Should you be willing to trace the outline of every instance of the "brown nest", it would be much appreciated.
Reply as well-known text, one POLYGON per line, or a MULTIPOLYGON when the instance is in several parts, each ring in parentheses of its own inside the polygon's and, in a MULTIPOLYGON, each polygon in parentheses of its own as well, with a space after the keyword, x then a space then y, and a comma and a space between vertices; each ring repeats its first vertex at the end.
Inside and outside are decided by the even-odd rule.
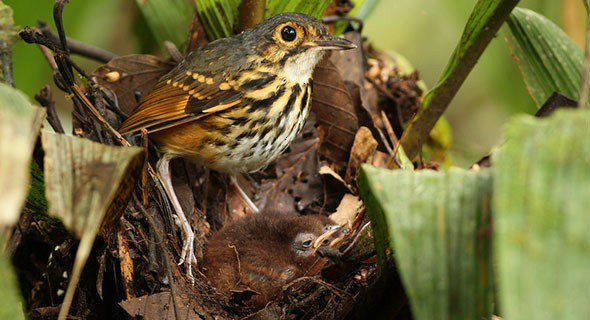
MULTIPOLYGON (((84 270, 70 314, 72 318, 117 318, 240 319, 244 318, 335 319, 372 313, 365 303, 377 275, 375 254, 369 225, 358 192, 357 177, 360 164, 367 162, 377 166, 395 166, 394 153, 405 122, 419 107, 421 99, 417 73, 402 76, 395 67, 381 61, 372 48, 370 64, 366 58, 368 46, 363 44, 359 32, 351 31, 344 36, 360 45, 358 50, 336 53, 322 62, 314 74, 313 113, 300 136, 274 165, 244 181, 259 208, 290 214, 316 214, 331 215, 350 229, 349 235, 336 246, 334 257, 319 274, 297 279, 284 287, 281 295, 264 309, 256 311, 244 306, 247 293, 227 297, 217 292, 201 273, 192 287, 186 280, 183 267, 176 264, 180 251, 180 233, 173 220, 170 206, 159 185, 146 171, 158 158, 146 138, 133 142, 149 149, 144 172, 114 232, 108 237, 97 241, 84 270)), ((72 96, 74 134, 105 144, 118 145, 122 140, 113 132, 136 104, 136 99, 150 89, 157 79, 171 69, 175 62, 146 55, 101 58, 109 61, 89 76, 73 63, 66 47, 42 25, 42 29, 27 29, 20 34, 26 41, 39 44, 54 51, 56 63, 52 63, 57 86, 72 96), (85 90, 77 86, 74 71, 84 77, 85 90)), ((30 318, 55 318, 67 283, 77 243, 58 222, 35 215, 23 215, 10 244, 30 318)), ((172 168, 174 186, 185 212, 191 213, 198 261, 202 260, 203 250, 211 234, 245 211, 242 201, 227 185, 225 176, 180 160, 173 160, 172 168)), ((60 131, 50 93, 46 87, 37 100, 48 109, 50 122, 56 131, 60 131)), ((202 38, 196 36, 197 20, 191 33, 189 49, 195 47, 202 38)), ((395 283, 401 304, 390 308, 401 308, 405 302, 399 280, 395 283)))

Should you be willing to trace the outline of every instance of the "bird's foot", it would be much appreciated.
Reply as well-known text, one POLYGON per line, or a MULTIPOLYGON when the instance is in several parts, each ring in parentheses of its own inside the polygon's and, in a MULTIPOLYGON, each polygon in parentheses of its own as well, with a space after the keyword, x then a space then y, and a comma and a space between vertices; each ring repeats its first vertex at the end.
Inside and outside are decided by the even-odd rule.
POLYGON ((177 226, 181 229, 182 233, 182 238, 183 242, 182 249, 178 265, 185 264, 187 271, 187 277, 192 284, 194 284, 195 280, 192 270, 193 265, 197 266, 197 261, 196 256, 194 252, 194 233, 188 224, 183 224, 181 219, 175 216, 177 226))

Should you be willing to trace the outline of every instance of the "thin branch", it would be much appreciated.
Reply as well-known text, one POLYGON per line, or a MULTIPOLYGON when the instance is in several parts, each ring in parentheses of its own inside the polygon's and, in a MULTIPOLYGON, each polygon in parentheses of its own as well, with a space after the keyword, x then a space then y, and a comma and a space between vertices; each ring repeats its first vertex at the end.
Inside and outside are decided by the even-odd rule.
MULTIPOLYGON (((83 42, 73 39, 69 37, 66 37, 66 41, 67 47, 70 52, 87 58, 106 63, 113 59, 117 57, 117 55, 107 50, 83 43, 83 42)), ((37 25, 42 34, 46 36, 49 40, 55 43, 59 43, 60 41, 59 36, 55 34, 50 31, 49 26, 46 22, 40 21, 37 25)))
POLYGON ((266 7, 266 0, 243 0, 240 9, 240 26, 242 31, 250 28, 264 20, 264 18, 266 7))
POLYGON ((47 119, 49 123, 55 132, 63 134, 65 132, 58 116, 55 104, 53 100, 51 90, 48 84, 41 89, 39 93, 35 95, 35 100, 40 103, 40 105, 44 107, 47 111, 47 119))
POLYGON ((164 233, 151 215, 142 204, 135 194, 133 194, 133 198, 135 205, 142 213, 148 222, 150 228, 154 230, 154 234, 156 237, 157 242, 161 250, 161 252, 164 257, 163 262, 169 281, 170 292, 172 297, 175 319, 184 319, 180 315, 180 309, 177 295, 176 290, 176 286, 171 269, 171 265, 169 262, 171 259, 169 250, 163 247, 164 241, 161 235, 164 233))
POLYGON ((174 62, 179 63, 183 60, 184 57, 180 51, 174 43, 170 41, 164 41, 164 46, 170 55, 174 62))

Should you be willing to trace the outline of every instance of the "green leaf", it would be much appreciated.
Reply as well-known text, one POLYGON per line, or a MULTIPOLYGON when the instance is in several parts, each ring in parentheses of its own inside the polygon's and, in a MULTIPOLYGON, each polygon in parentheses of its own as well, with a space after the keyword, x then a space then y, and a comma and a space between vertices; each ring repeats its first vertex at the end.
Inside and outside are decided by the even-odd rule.
POLYGON ((46 193, 49 215, 60 218, 66 227, 80 239, 72 274, 60 313, 59 318, 64 320, 70 307, 79 278, 84 265, 90 253, 96 234, 100 231, 103 236, 108 235, 118 219, 130 197, 133 186, 136 182, 143 157, 143 149, 139 147, 116 147, 104 145, 81 138, 59 134, 44 132, 42 136, 42 142, 45 153, 44 162, 45 173, 46 193))
POLYGON ((0 255, 0 319, 25 319, 23 308, 24 308, 23 302, 21 296, 21 292, 18 286, 16 276, 13 268, 8 258, 3 255, 0 255))
POLYGON ((159 44, 161 47, 165 41, 170 41, 180 48, 185 44, 194 13, 194 9, 189 0, 136 0, 137 5, 144 16, 147 23, 159 44))
POLYGON ((590 216, 587 211, 590 206, 590 139, 590 112, 586 110, 558 110, 550 118, 540 119, 522 115, 510 122, 506 129, 507 143, 493 155, 494 172, 495 256, 497 261, 500 303, 504 319, 533 319, 537 320, 572 319, 585 319, 590 312, 590 278, 587 273, 590 268, 590 216))
POLYGON ((0 226, 12 226, 18 219, 29 188, 29 174, 32 155, 36 139, 45 115, 45 109, 33 107, 24 94, 5 84, 0 83, 0 154, 2 158, 0 162, 0 226))
POLYGON ((234 34, 234 28, 238 22, 238 9, 241 2, 240 0, 195 0, 198 12, 201 20, 207 33, 209 39, 212 40, 230 36, 234 34))
POLYGON ((527 9, 515 8, 507 22, 510 31, 508 41, 512 53, 518 64, 527 87, 531 96, 539 108, 543 105, 548 98, 555 92, 561 93, 572 99, 577 100, 579 96, 583 54, 571 39, 558 26, 542 15, 527 9))
POLYGON ((318 0, 314 1, 302 0, 267 0, 267 9, 266 16, 267 18, 274 15, 285 12, 298 12, 308 14, 320 20, 324 12, 332 0, 318 0))
POLYGON ((414 172, 398 170, 391 171, 364 165, 360 181, 364 201, 371 219, 380 269, 392 268, 390 259, 394 258, 410 301, 413 314, 417 320, 442 319, 490 319, 492 312, 491 224, 490 205, 492 187, 491 172, 486 170, 474 171, 455 169, 440 172, 425 170, 414 172))
POLYGON ((436 86, 426 94, 423 107, 410 123, 401 142, 410 158, 414 158, 420 150, 422 145, 427 139, 430 132, 444 112, 475 65, 483 52, 518 2, 518 0, 479 0, 476 4, 466 25, 460 40, 436 86))
MULTIPOLYGON (((194 0, 196 4, 199 15, 206 31, 209 39, 213 40, 233 35, 239 20, 239 7, 242 0, 194 0)), ((284 12, 298 12, 308 14, 319 19, 329 4, 331 0, 319 0, 315 1, 297 0, 267 0, 265 17, 269 17, 284 12)))

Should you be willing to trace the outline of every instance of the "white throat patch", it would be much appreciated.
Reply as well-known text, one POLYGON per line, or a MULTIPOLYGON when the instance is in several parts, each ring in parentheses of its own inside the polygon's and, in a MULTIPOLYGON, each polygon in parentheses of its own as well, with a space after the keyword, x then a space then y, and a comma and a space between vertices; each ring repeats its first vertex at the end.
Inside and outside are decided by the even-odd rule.
POLYGON ((324 52, 320 50, 308 50, 300 55, 295 59, 289 60, 286 62, 284 70, 285 76, 288 80, 301 84, 307 84, 311 78, 314 68, 323 56, 324 52))

